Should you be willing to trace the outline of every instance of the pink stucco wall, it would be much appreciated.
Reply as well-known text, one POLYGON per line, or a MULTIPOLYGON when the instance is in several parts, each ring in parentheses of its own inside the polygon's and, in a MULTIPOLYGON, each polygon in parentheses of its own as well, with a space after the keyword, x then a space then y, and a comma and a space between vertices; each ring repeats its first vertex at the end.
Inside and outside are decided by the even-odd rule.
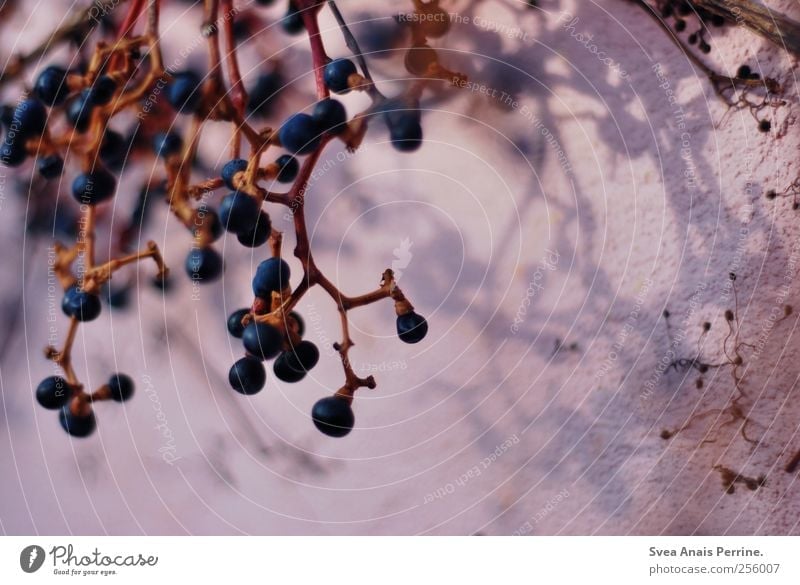
MULTIPOLYGON (((312 403, 340 385, 340 365, 327 347, 339 334, 336 313, 326 296, 314 291, 301 303, 310 339, 322 347, 322 361, 306 381, 291 387, 269 380, 267 390, 248 399, 226 387, 227 369, 239 353, 224 329, 225 314, 249 301, 250 272, 266 252, 251 254, 229 239, 224 283, 194 292, 185 280, 163 298, 143 282, 128 313, 106 313, 84 331, 76 346, 78 372, 96 386, 114 369, 129 372, 138 382, 138 396, 123 408, 100 404, 98 435, 86 441, 68 441, 53 416, 34 405, 31 387, 52 370, 40 353, 53 325, 62 338, 66 320, 47 321, 47 243, 22 237, 25 201, 12 193, 8 176, 0 206, 3 320, 21 317, 7 339, 0 364, 0 529, 5 533, 524 534, 799 533, 797 475, 782 470, 800 444, 796 351, 799 228, 791 197, 767 200, 768 189, 783 191, 798 175, 796 60, 741 29, 714 30, 708 62, 721 72, 733 73, 742 63, 785 84, 787 105, 760 113, 772 121, 772 132, 762 133, 748 111, 727 112, 703 77, 642 11, 621 0, 542 0, 542 10, 525 10, 514 2, 452 3, 462 17, 442 43, 452 50, 446 57, 476 84, 458 91, 442 91, 425 103, 426 146, 412 155, 398 155, 378 128, 355 157, 341 155, 338 144, 322 155, 331 161, 309 192, 313 244, 320 264, 348 292, 363 292, 375 286, 383 268, 401 268, 400 284, 430 321, 431 333, 420 346, 405 346, 394 338, 391 304, 353 312, 356 369, 377 371, 378 389, 359 391, 355 404, 357 427, 346 439, 332 440, 319 434, 308 419, 312 403), (697 388, 697 369, 664 368, 670 360, 700 356, 706 364, 725 362, 726 310, 735 310, 742 365, 735 371, 743 397, 737 401, 756 445, 743 440, 730 399, 738 395, 731 366, 710 369, 697 388), (722 487, 718 464, 767 483, 752 492, 741 482, 729 495, 722 487), (668 441, 659 434, 708 412, 668 441), (797 305, 794 315, 779 321, 785 305, 797 305)), ((150 234, 182 277, 181 264, 190 243, 162 208, 156 214, 150 234)), ((19 41, 19 28, 39 26, 44 2, 25 6, 0 35, 3 56, 19 41)), ((308 75, 295 80, 295 107, 311 102, 313 85, 308 75)), ((164 26, 176 48, 191 42, 195 28, 164 26)), ((224 158, 222 130, 202 147, 212 163, 224 158)), ((395 63, 374 61, 379 79, 401 74, 395 63)), ((336 54, 345 54, 330 18, 323 22, 336 54)), ((800 18, 793 0, 768 1, 768 5, 800 18)), ((308 60, 303 40, 288 61, 299 68, 308 60)), ((292 43, 286 36, 264 41, 265 54, 292 43)), ((276 227, 291 229, 279 211, 272 213, 276 227)), ((181 17, 182 4, 164 12, 167 20, 181 17)), ((345 99, 351 113, 362 103, 356 95, 345 99)), ((359 3, 340 3, 349 16, 359 3)))

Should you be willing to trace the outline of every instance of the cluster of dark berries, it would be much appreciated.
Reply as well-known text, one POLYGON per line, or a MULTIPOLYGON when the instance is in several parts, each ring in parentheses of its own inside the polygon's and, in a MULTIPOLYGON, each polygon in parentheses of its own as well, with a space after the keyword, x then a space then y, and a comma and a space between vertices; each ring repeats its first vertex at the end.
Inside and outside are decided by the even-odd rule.
POLYGON ((658 5, 663 19, 673 19, 674 30, 679 33, 686 31, 688 24, 688 19, 694 17, 699 22, 699 27, 687 36, 687 42, 691 45, 696 45, 701 52, 707 54, 712 50, 705 37, 710 27, 723 27, 726 23, 724 18, 698 6, 690 0, 662 0, 658 5))
MULTIPOLYGON (((230 334, 241 339, 247 354, 232 367, 229 373, 229 380, 233 388, 243 394, 250 395, 259 392, 264 386, 266 379, 266 373, 261 362, 276 358, 273 369, 277 378, 287 382, 299 382, 315 366, 319 358, 319 352, 313 343, 301 340, 294 344, 290 340, 300 338, 305 330, 302 318, 294 312, 287 316, 283 330, 274 324, 252 320, 246 326, 242 323, 250 313, 250 309, 242 308, 229 315, 227 324, 230 334)), ((280 293, 289 287, 290 266, 282 258, 272 257, 260 263, 253 279, 253 294, 260 299, 271 299, 273 292, 280 293)))
MULTIPOLYGON (((117 180, 113 172, 120 168, 132 143, 130 139, 106 126, 94 113, 111 104, 122 95, 120 84, 113 74, 99 74, 91 77, 78 70, 69 71, 57 65, 48 65, 38 73, 31 93, 21 98, 15 107, 3 107, 6 131, 0 150, 0 164, 11 167, 21 166, 31 154, 37 154, 36 170, 44 179, 60 178, 65 169, 63 154, 71 145, 54 139, 47 129, 56 116, 63 116, 72 134, 88 135, 91 128, 97 151, 83 151, 84 166, 71 182, 71 192, 75 200, 83 206, 93 207, 112 198, 116 190, 117 180)), ((49 376, 38 385, 35 394, 40 405, 48 409, 58 410, 60 423, 67 433, 76 437, 87 437, 96 429, 96 419, 91 403, 103 400, 125 401, 132 396, 134 387, 132 380, 124 374, 113 374, 106 384, 91 394, 84 392, 69 368, 65 368, 69 380, 59 376, 49 376)), ((61 305, 62 311, 76 323, 92 321, 101 314, 99 283, 110 278, 111 266, 102 267, 95 273, 92 265, 85 268, 93 275, 71 280, 65 290, 61 305)), ((48 347, 47 355, 62 364, 63 355, 48 347)), ((172 147, 169 140, 165 138, 162 150, 172 147)), ((86 230, 93 231, 94 225, 84 225, 86 230)))
MULTIPOLYGON (((69 71, 57 65, 49 65, 40 72, 35 81, 32 94, 25 97, 13 108, 3 107, 9 114, 4 120, 6 128, 5 138, 0 149, 0 164, 11 167, 20 166, 31 153, 38 153, 37 168, 39 173, 45 180, 60 177, 64 169, 63 146, 52 142, 46 130, 54 113, 61 113, 76 133, 81 134, 88 132, 93 114, 98 108, 109 105, 119 94, 119 84, 112 75, 102 74, 89 81, 80 71, 69 71)), ((79 203, 93 205, 109 199, 115 191, 116 179, 108 169, 119 169, 130 146, 131 139, 110 128, 102 127, 98 129, 101 136, 96 161, 92 161, 89 169, 77 175, 72 183, 72 194, 79 203)))
POLYGON ((59 411, 59 420, 62 427, 67 433, 75 437, 87 437, 93 433, 97 424, 94 412, 90 404, 97 401, 106 400, 112 400, 116 402, 124 402, 131 398, 134 392, 134 384, 131 378, 124 374, 116 373, 109 378, 108 382, 91 395, 81 394, 77 388, 61 376, 50 376, 41 381, 37 387, 35 393, 38 403, 46 409, 59 411))
MULTIPOLYGON (((315 343, 302 339, 305 332, 304 321, 298 313, 291 311, 283 318, 270 319, 275 313, 266 314, 266 319, 246 307, 235 311, 228 317, 227 326, 230 335, 242 340, 245 356, 234 363, 229 372, 229 382, 232 388, 241 394, 250 395, 260 392, 265 387, 267 375, 262 361, 273 360, 273 373, 278 380, 288 383, 296 383, 305 378, 306 374, 317 365, 320 355, 315 343)), ((351 408, 352 396, 340 392, 335 395, 319 400, 312 409, 312 419, 319 430, 329 436, 340 437, 349 433, 354 424, 354 416, 351 408)), ((260 263, 252 282, 253 293, 262 306, 268 306, 268 300, 289 292, 290 266, 280 257, 272 257, 260 263)), ((396 325, 398 337, 406 343, 418 343, 426 336, 428 329, 427 320, 409 308, 405 302, 397 303, 398 315, 396 325)))
MULTIPOLYGON (((282 125, 279 132, 280 144, 292 153, 298 155, 307 154, 317 149, 324 134, 342 135, 348 132, 348 121, 345 107, 337 100, 327 97, 316 104, 311 114, 297 113, 289 117, 282 125)), ((394 100, 382 100, 375 108, 375 112, 382 114, 389 129, 391 142, 396 149, 403 152, 412 152, 422 145, 422 132, 420 110, 415 104, 409 104, 400 98, 394 100)), ((357 72, 355 64, 348 58, 339 58, 329 61, 323 70, 324 82, 330 91, 337 94, 345 94, 358 87, 365 81, 357 72)))
MULTIPOLYGON (((345 384, 333 395, 315 402, 311 416, 318 429, 329 436, 345 436, 355 425, 351 404, 356 389, 375 386, 374 377, 360 378, 353 371, 348 358, 347 311, 389 297, 395 302, 397 336, 405 343, 419 343, 429 327, 397 287, 391 270, 386 270, 379 289, 358 297, 345 297, 315 266, 304 226, 303 203, 316 156, 325 143, 338 138, 350 151, 358 148, 373 118, 387 125, 392 146, 403 153, 417 150, 423 143, 420 100, 429 82, 464 78, 444 68, 429 41, 446 35, 451 22, 437 0, 413 1, 415 16, 404 19, 413 33, 404 64, 414 77, 405 93, 387 99, 372 80, 365 59, 335 3, 290 0, 280 24, 285 33, 309 32, 318 101, 310 112, 297 111, 280 125, 257 128, 252 123, 269 115, 285 83, 281 62, 272 63, 245 92, 236 54, 237 42, 246 34, 260 34, 266 29, 257 9, 237 14, 211 35, 207 24, 202 31, 211 55, 220 54, 221 38, 231 47, 224 67, 205 75, 193 70, 165 70, 159 40, 159 1, 133 3, 122 27, 111 14, 101 32, 117 40, 99 40, 90 59, 79 54, 72 69, 51 63, 39 71, 30 90, 14 105, 0 106, 0 165, 17 168, 36 154, 36 172, 47 181, 69 174, 73 164, 77 167, 67 183, 79 208, 79 231, 72 246, 55 243, 54 271, 64 290, 61 309, 71 322, 62 350, 48 345, 44 354, 63 370, 63 376, 50 376, 35 389, 38 402, 46 408, 59 410, 62 427, 73 436, 89 436, 97 426, 92 403, 103 400, 125 401, 134 393, 131 378, 119 373, 94 392, 85 391, 73 369, 70 356, 79 325, 99 318, 103 299, 113 308, 128 304, 128 287, 111 276, 124 266, 149 258, 159 266, 154 283, 166 292, 168 270, 154 241, 139 251, 131 250, 145 223, 150 199, 163 198, 194 241, 184 266, 193 282, 215 282, 224 272, 223 258, 212 246, 227 230, 249 249, 270 244, 271 257, 260 263, 252 281, 254 300, 251 308, 238 310, 228 317, 229 333, 242 340, 245 355, 229 371, 230 386, 247 396, 263 390, 267 377, 263 361, 272 360, 274 378, 285 383, 299 383, 320 359, 317 345, 303 338, 304 321, 293 309, 309 287, 320 283, 344 315, 343 342, 335 345, 345 370, 345 384), (154 157, 165 172, 143 186, 126 225, 110 243, 111 257, 99 264, 95 258, 96 225, 104 219, 96 207, 111 200, 118 189, 118 179, 127 164, 154 157), (289 265, 280 257, 281 234, 275 230, 263 203, 286 205, 295 213, 296 250, 304 270, 303 285, 291 289, 289 265), (205 166, 197 152, 204 124, 211 121, 233 125, 230 156, 219 171, 205 166), (317 18, 326 6, 333 12, 354 58, 330 59, 325 50, 317 18), (372 105, 350 119, 343 103, 329 94, 343 95, 355 90, 367 93, 372 105), (114 127, 118 114, 134 111, 139 121, 126 130, 114 127), (292 185, 282 194, 258 185, 264 179, 292 185), (283 147, 284 153, 263 164, 268 148, 283 147), (194 183, 193 173, 208 168, 210 178, 194 183), (225 189, 218 206, 208 199, 217 189, 225 189), (190 134, 182 134, 186 116, 192 119, 190 134)), ((255 0, 259 6, 272 6, 273 0, 255 0)))

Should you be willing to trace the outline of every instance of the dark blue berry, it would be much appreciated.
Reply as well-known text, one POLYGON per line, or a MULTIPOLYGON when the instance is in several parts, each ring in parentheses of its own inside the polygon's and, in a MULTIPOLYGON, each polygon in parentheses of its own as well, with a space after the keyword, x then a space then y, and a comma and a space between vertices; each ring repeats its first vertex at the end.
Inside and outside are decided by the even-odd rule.
POLYGON ((111 286, 107 286, 105 289, 104 299, 112 309, 123 309, 128 306, 130 298, 130 288, 127 286, 121 286, 117 287, 111 286))
POLYGON ((348 401, 344 398, 335 395, 321 399, 314 404, 311 415, 314 423, 318 430, 327 435, 333 437, 343 437, 349 433, 352 429, 355 421, 352 409, 348 401))
POLYGON ((423 135, 419 111, 411 109, 396 109, 385 112, 385 120, 390 132, 390 138, 393 146, 398 150, 402 152, 411 152, 421 147, 423 135))
POLYGON ((60 176, 62 173, 64 165, 64 160, 58 155, 50 155, 39 159, 37 167, 40 175, 46 179, 54 179, 60 176))
POLYGON ((62 428, 69 434, 74 437, 83 438, 92 434, 96 428, 96 419, 94 413, 92 412, 85 416, 77 416, 72 413, 68 407, 63 407, 59 414, 59 418, 62 428))
POLYGON ((264 323, 251 322, 244 330, 242 338, 244 347, 249 354, 257 358, 264 359, 270 359, 276 356, 280 352, 282 344, 282 337, 281 332, 270 324, 264 323))
POLYGON ((203 283, 213 281, 220 277, 224 268, 224 264, 221 256, 212 247, 201 248, 193 247, 187 256, 185 264, 186 272, 193 281, 203 283))
POLYGON ((178 134, 170 132, 158 132, 153 139, 153 146, 155 153, 165 159, 169 157, 180 153, 183 147, 183 140, 178 134))
POLYGON ((40 135, 46 126, 47 122, 47 110, 40 100, 33 98, 29 98, 19 103, 14 111, 11 128, 16 126, 16 130, 22 135, 28 137, 40 135))
POLYGON ((13 121, 14 109, 15 109, 12 105, 8 104, 3 104, 0 108, 0 120, 6 128, 10 127, 13 121))
POLYGON ((305 377, 306 372, 301 370, 297 370, 291 367, 287 358, 289 354, 285 353, 281 353, 276 359, 273 364, 273 371, 276 377, 283 382, 294 383, 301 381, 305 377))
POLYGON ((67 404, 72 394, 72 390, 65 379, 59 376, 51 376, 46 378, 37 386, 36 393, 37 400, 41 406, 47 409, 56 410, 61 408, 67 404))
POLYGON ((320 129, 315 119, 308 115, 303 113, 297 113, 288 118, 281 127, 279 133, 280 142, 284 148, 294 154, 307 154, 315 150, 319 145, 321 137, 320 129))
POLYGON ((349 92, 350 88, 348 82, 349 77, 357 72, 355 65, 351 60, 344 58, 339 58, 330 62, 325 66, 324 73, 324 81, 328 88, 335 93, 344 94, 349 92))
POLYGON ((151 286, 156 290, 160 291, 165 294, 169 293, 172 290, 174 281, 172 277, 168 276, 154 276, 150 282, 151 286))
POLYGON ((200 103, 202 95, 200 89, 201 79, 197 74, 191 71, 184 71, 175 74, 175 75, 167 90, 167 99, 173 108, 177 111, 183 113, 192 113, 196 111, 200 103))
POLYGON ((406 343, 412 344, 420 342, 426 336, 428 329, 428 325, 425 318, 412 311, 397 317, 396 325, 397 333, 400 339, 406 343))
POLYGON ((108 385, 112 399, 118 402, 126 401, 131 398, 134 392, 134 384, 132 379, 127 375, 120 373, 116 373, 111 376, 108 382, 108 385))
POLYGON ((285 323, 285 331, 287 335, 292 331, 301 338, 305 331, 305 324, 301 316, 296 312, 292 310, 287 317, 285 323))
POLYGON ((86 322, 91 321, 97 318, 101 312, 102 307, 99 296, 82 290, 76 285, 67 289, 62 300, 62 310, 67 316, 76 318, 79 321, 86 322))
POLYGON ((312 116, 319 126, 321 131, 325 131, 339 135, 347 129, 347 116, 345 108, 339 101, 328 98, 318 102, 315 106, 312 116))
POLYGON ((283 77, 276 71, 260 75, 253 86, 248 93, 248 99, 247 110, 253 115, 261 117, 266 117, 271 113, 272 107, 276 100, 278 93, 283 86, 283 77))
POLYGON ((269 215, 263 211, 259 213, 257 223, 253 229, 245 232, 238 232, 237 237, 238 241, 246 247, 255 248, 260 246, 267 242, 271 232, 271 221, 269 215))
POLYGON ((211 237, 211 242, 215 241, 221 237, 224 231, 222 224, 216 211, 203 202, 194 212, 194 218, 192 224, 192 234, 197 238, 203 230, 207 230, 211 237))
POLYGON ((248 232, 254 228, 259 218, 260 206, 256 199, 243 192, 235 191, 224 197, 220 205, 219 212, 222 224, 225 229, 236 234, 248 232))
POLYGON ((109 167, 113 169, 119 169, 123 164, 127 156, 130 143, 123 135, 116 131, 107 128, 104 133, 99 152, 101 160, 109 167))
POLYGON ((242 308, 231 313, 227 320, 227 327, 230 334, 236 338, 241 339, 243 335, 245 327, 242 323, 242 319, 250 312, 250 308, 242 308))
POLYGON ((58 206, 55 211, 52 223, 48 229, 51 230, 51 234, 60 234, 74 239, 77 234, 77 229, 78 219, 76 213, 65 206, 58 206))
POLYGON ((89 89, 83 89, 79 95, 71 100, 67 106, 66 113, 66 117, 69 123, 80 133, 85 132, 89 126, 94 106, 91 102, 91 93, 89 89))
POLYGON ((233 22, 233 31, 234 39, 239 43, 248 40, 255 35, 252 31, 253 25, 253 21, 249 19, 238 19, 233 22))
POLYGON ((74 180, 72 184, 72 194, 76 201, 82 204, 93 205, 100 203, 112 197, 116 188, 116 179, 111 173, 101 167, 87 173, 81 173, 74 180))
POLYGON ((412 152, 416 150, 421 146, 423 137, 421 124, 417 123, 405 126, 396 131, 391 132, 390 136, 392 144, 396 150, 403 152, 412 152))
POLYGON ((315 344, 306 340, 302 340, 295 346, 285 353, 287 364, 291 368, 299 371, 306 372, 314 368, 318 362, 319 358, 319 351, 315 344))
POLYGON ((69 89, 66 83, 67 71, 61 67, 51 65, 42 70, 35 81, 34 90, 38 98, 45 104, 49 106, 61 105, 69 94, 69 89))
POLYGON ((234 159, 227 162, 222 168, 221 175, 223 181, 228 188, 234 191, 237 189, 233 181, 236 173, 243 171, 247 168, 248 161, 243 159, 234 159))
POLYGON ((107 104, 112 100, 117 88, 117 84, 114 79, 107 75, 102 75, 96 79, 94 83, 90 88, 88 99, 91 104, 98 106, 107 104))
POLYGON ((277 178, 278 181, 284 183, 289 183, 295 180, 299 171, 300 166, 296 158, 287 154, 283 154, 276 161, 276 163, 279 167, 277 178))
POLYGON ((257 268, 252 284, 254 295, 266 299, 271 299, 272 292, 279 292, 289 285, 290 275, 291 274, 289 265, 282 258, 272 257, 261 262, 257 268))
MULTIPOLYGON (((168 188, 166 180, 160 180, 153 183, 147 181, 141 185, 135 198, 135 203, 132 210, 127 214, 127 222, 129 226, 136 226, 140 229, 144 229, 148 225, 152 209, 157 201, 161 201, 166 197, 168 188)), ((130 139, 135 140, 135 135, 130 139)))
POLYGON ((297 334, 302 337, 305 331, 305 323, 302 317, 299 313, 293 311, 289 313, 289 317, 295 321, 297 325, 297 334))
POLYGON ((354 30, 362 50, 371 59, 388 59, 403 40, 403 29, 393 18, 368 18, 352 24, 358 26, 358 30, 354 30))
POLYGON ((229 382, 232 388, 238 392, 245 395, 251 395, 257 393, 264 387, 266 380, 266 371, 260 360, 247 356, 234 363, 229 372, 229 382))
POLYGON ((294 35, 301 33, 304 29, 304 23, 301 15, 291 0, 290 0, 287 12, 283 19, 281 21, 281 25, 283 29, 287 34, 294 35))

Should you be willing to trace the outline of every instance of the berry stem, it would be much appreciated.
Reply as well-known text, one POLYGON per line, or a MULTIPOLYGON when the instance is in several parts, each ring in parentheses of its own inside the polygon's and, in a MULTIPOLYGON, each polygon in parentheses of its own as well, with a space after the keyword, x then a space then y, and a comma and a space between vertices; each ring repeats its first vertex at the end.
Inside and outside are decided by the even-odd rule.
POLYGON ((786 465, 784 469, 788 473, 795 473, 800 466, 800 450, 798 450, 792 457, 786 465))
POLYGON ((55 255, 55 260, 53 265, 53 269, 61 285, 63 290, 66 290, 77 281, 71 271, 71 265, 78 254, 78 245, 68 248, 59 242, 56 242, 53 247, 53 251, 55 255))
POLYGON ((87 400, 90 402, 94 402, 107 400, 111 399, 111 392, 110 388, 108 384, 104 384, 98 388, 92 393, 87 396, 87 400))
POLYGON ((150 39, 151 43, 150 59, 152 68, 160 73, 164 70, 160 45, 159 23, 160 11, 160 0, 148 0, 148 5, 146 31, 146 36, 150 39))
POLYGON ((358 377, 353 370, 349 357, 349 352, 354 344, 349 335, 349 321, 347 317, 347 311, 339 304, 339 310, 342 333, 342 341, 334 344, 334 349, 338 351, 342 364, 345 376, 345 383, 340 392, 352 398, 353 393, 359 388, 364 387, 374 389, 376 385, 374 377, 362 378, 358 377))
POLYGON ((737 88, 749 88, 766 87, 769 94, 780 94, 782 90, 781 86, 776 81, 769 78, 761 79, 748 79, 718 74, 684 44, 674 31, 669 27, 651 5, 645 0, 630 0, 640 7, 662 28, 673 43, 698 69, 704 73, 711 83, 715 92, 721 100, 731 107, 737 104, 724 93, 737 88))
POLYGON ((757 4, 749 0, 692 0, 696 7, 741 25, 758 34, 783 49, 787 49, 796 55, 800 55, 800 23, 789 18, 785 15, 763 5, 757 4))
POLYGON ((69 385, 79 390, 81 386, 72 366, 71 359, 71 352, 80 322, 75 317, 71 317, 66 338, 63 346, 60 351, 52 346, 48 346, 45 350, 45 356, 57 364, 62 370, 69 385))
POLYGON ((145 4, 145 0, 133 0, 130 6, 125 18, 120 25, 118 29, 118 37, 123 38, 128 37, 132 31, 135 24, 142 12, 145 4))
POLYGON ((82 45, 84 40, 92 31, 97 24, 97 19, 92 15, 96 11, 106 13, 114 9, 118 5, 120 0, 99 0, 79 10, 61 26, 57 29, 46 39, 29 52, 9 58, 8 62, 0 73, 0 86, 20 76, 29 64, 39 60, 45 55, 63 44, 77 41, 77 45, 82 45))
POLYGON ((221 89, 223 88, 221 55, 219 43, 218 32, 216 24, 219 10, 219 0, 205 0, 204 8, 205 14, 204 22, 202 26, 202 34, 206 37, 208 46, 209 61, 208 69, 209 73, 204 87, 205 97, 209 94, 218 95, 222 95, 221 89))
POLYGON ((166 165, 168 178, 167 182, 168 188, 170 208, 189 230, 193 219, 193 210, 189 202, 190 197, 188 185, 191 175, 192 162, 195 158, 203 126, 203 119, 195 115, 191 121, 189 133, 190 137, 179 160, 172 159, 168 160, 166 165))
POLYGON ((332 12, 337 22, 344 37, 346 45, 358 62, 364 78, 367 82, 364 89, 367 91, 374 101, 380 101, 385 100, 385 96, 378 90, 370 74, 366 60, 355 37, 350 30, 343 16, 334 0, 328 0, 328 5, 332 12))
POLYGON ((166 277, 168 270, 163 260, 163 258, 155 242, 149 241, 146 249, 123 257, 110 260, 104 264, 94 268, 85 273, 83 286, 84 290, 91 292, 99 293, 101 286, 107 282, 115 271, 129 264, 137 262, 147 258, 152 258, 158 267, 157 278, 162 278, 166 277))
POLYGON ((95 245, 96 237, 95 233, 96 213, 96 207, 93 205, 85 205, 84 220, 82 227, 84 231, 82 241, 78 240, 86 259, 86 268, 89 272, 95 265, 95 245))
POLYGON ((329 96, 329 91, 324 79, 324 68, 329 59, 326 53, 319 28, 317 16, 322 3, 314 0, 296 0, 296 5, 301 14, 310 41, 312 60, 316 84, 317 99, 320 100, 329 96))
MULTIPOLYGON (((235 14, 233 7, 232 0, 222 0, 222 6, 224 14, 224 27, 226 43, 226 58, 229 72, 231 101, 238 118, 244 118, 245 107, 247 102, 247 93, 243 83, 237 56, 237 45, 233 29, 235 14)), ((233 130, 231 158, 235 159, 239 157, 241 149, 241 132, 239 124, 235 124, 233 130)))
POLYGON ((273 257, 281 257, 282 238, 283 238, 282 232, 278 231, 273 228, 271 231, 269 239, 270 250, 273 257))

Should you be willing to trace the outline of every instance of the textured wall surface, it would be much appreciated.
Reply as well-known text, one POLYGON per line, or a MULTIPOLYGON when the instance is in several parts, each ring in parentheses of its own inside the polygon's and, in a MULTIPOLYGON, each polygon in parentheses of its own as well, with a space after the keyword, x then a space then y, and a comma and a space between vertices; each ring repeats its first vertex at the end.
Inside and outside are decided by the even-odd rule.
MULTIPOLYGON (((766 134, 749 110, 728 110, 705 77, 645 12, 625 0, 542 2, 539 11, 509 1, 447 4, 458 16, 443 44, 448 64, 468 74, 472 86, 430 94, 424 104, 425 147, 408 156, 394 152, 381 129, 373 130, 355 157, 331 144, 309 194, 309 219, 319 265, 349 294, 372 289, 387 266, 401 270, 400 284, 432 327, 425 342, 409 347, 395 339, 392 307, 386 303, 353 312, 354 366, 377 377, 378 389, 360 391, 355 402, 357 429, 336 441, 319 434, 308 419, 311 405, 339 385, 340 365, 329 344, 339 336, 338 319, 330 299, 315 290, 300 303, 310 338, 321 347, 322 362, 303 383, 291 387, 270 379, 265 391, 250 398, 235 395, 226 383, 228 366, 242 353, 223 328, 226 314, 250 301, 250 275, 266 251, 247 252, 227 237, 225 281, 195 293, 180 269, 190 242, 159 206, 149 231, 181 279, 166 296, 148 286, 149 264, 124 274, 139 284, 131 310, 105 313, 80 334, 75 350, 79 375, 97 387, 111 370, 128 372, 137 382, 137 396, 124 407, 98 406, 98 433, 86 441, 68 440, 52 414, 37 407, 30 389, 53 369, 40 352, 51 334, 63 340, 67 324, 48 292, 48 240, 23 236, 27 200, 13 193, 13 179, 6 170, 0 209, 2 352, 0 359, 0 528, 4 533, 215 534, 473 534, 797 534, 800 482, 783 468, 800 446, 796 359, 800 230, 791 195, 767 199, 769 189, 782 193, 799 177, 795 60, 744 29, 712 29, 707 64, 730 75, 743 63, 784 85, 786 105, 757 112, 772 123, 766 134), (727 468, 739 479, 726 491, 727 468), (663 430, 683 430, 664 440, 663 430)), ((14 45, 38 41, 15 33, 52 9, 42 1, 26 6, 0 34, 3 60, 14 45)), ((298 42, 287 64, 300 71, 308 61, 305 40, 275 35, 245 52, 253 62, 298 42)), ((174 54, 197 35, 180 3, 165 11, 174 54)), ((309 75, 293 80, 287 113, 313 101, 309 75)), ((225 161, 223 129, 202 146, 211 167, 225 161)), ((403 75, 397 60, 371 60, 379 80, 403 75)), ((346 52, 330 18, 323 26, 336 55, 346 52)), ((776 0, 767 4, 800 19, 796 1, 776 0)), ((272 221, 292 239, 290 222, 276 209, 272 221)), ((340 3, 350 20, 358 20, 359 2, 340 3)), ((121 191, 121 206, 136 189, 135 173, 121 191)), ((406 6, 393 3, 368 15, 387 16, 406 6)), ((345 98, 351 114, 364 104, 357 95, 345 98)), ((356 35, 374 24, 354 24, 356 35)))

